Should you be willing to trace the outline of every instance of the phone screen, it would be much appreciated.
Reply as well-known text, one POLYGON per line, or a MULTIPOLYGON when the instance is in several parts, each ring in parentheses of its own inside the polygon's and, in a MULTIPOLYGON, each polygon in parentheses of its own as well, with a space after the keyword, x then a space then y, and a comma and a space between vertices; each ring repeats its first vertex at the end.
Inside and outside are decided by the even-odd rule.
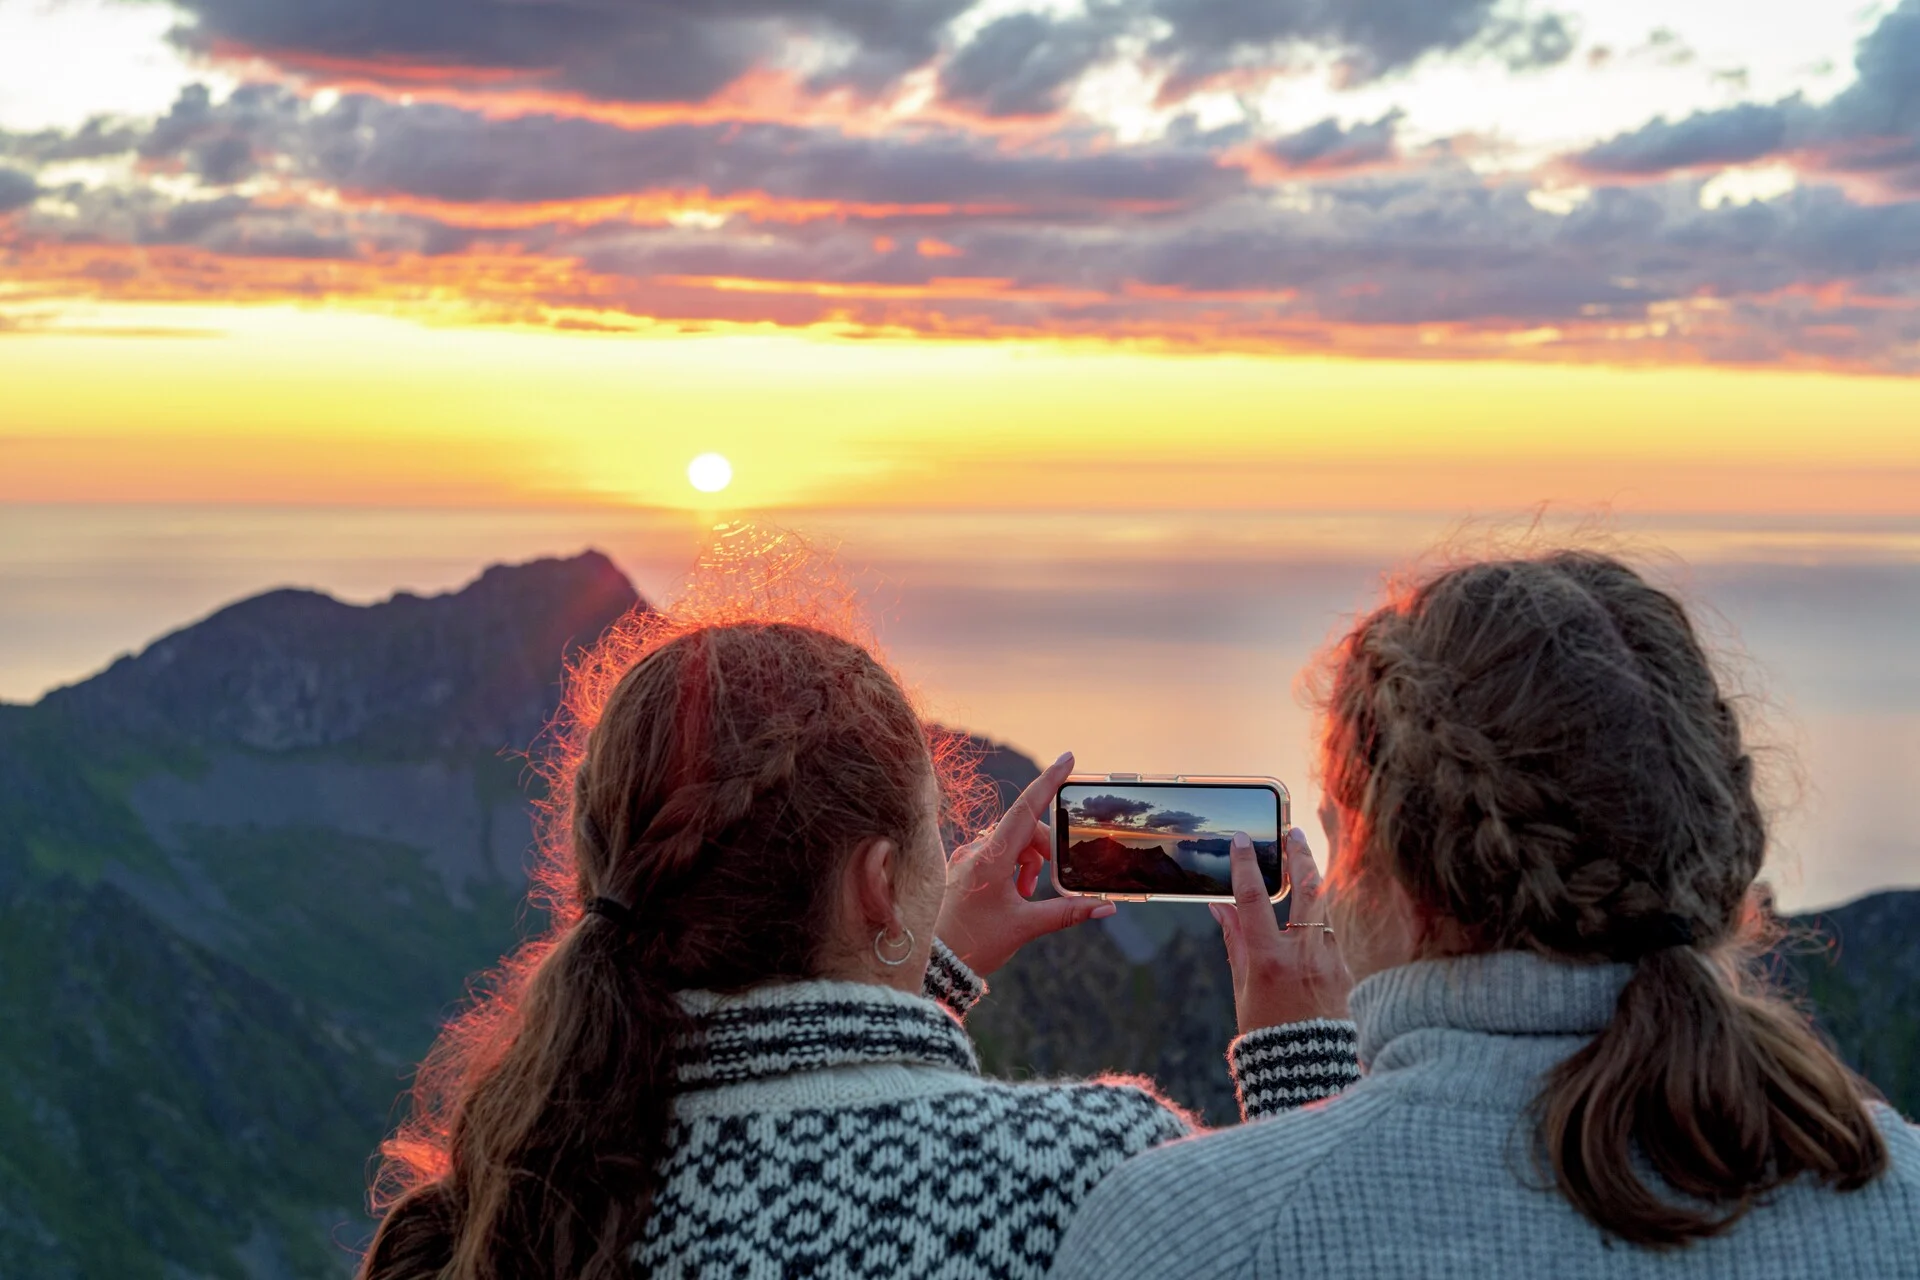
POLYGON ((1243 830, 1250 836, 1270 898, 1284 883, 1280 845, 1283 819, 1281 793, 1263 783, 1233 784, 1069 782, 1061 790, 1055 804, 1055 873, 1062 888, 1083 893, 1149 894, 1200 897, 1231 897, 1230 854, 1232 834, 1243 830))

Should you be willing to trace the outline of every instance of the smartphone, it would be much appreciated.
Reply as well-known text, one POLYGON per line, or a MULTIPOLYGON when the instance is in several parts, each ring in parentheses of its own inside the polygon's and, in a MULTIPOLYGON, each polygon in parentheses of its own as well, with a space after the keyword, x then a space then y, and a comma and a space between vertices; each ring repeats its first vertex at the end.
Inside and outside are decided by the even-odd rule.
POLYGON ((1290 796, 1284 784, 1272 778, 1167 776, 1117 773, 1070 776, 1054 801, 1052 878, 1060 893, 1122 901, 1171 900, 1198 902, 1233 900, 1229 855, 1233 833, 1244 830, 1251 838, 1267 892, 1276 903, 1290 891, 1282 855, 1284 836, 1290 825, 1290 796))

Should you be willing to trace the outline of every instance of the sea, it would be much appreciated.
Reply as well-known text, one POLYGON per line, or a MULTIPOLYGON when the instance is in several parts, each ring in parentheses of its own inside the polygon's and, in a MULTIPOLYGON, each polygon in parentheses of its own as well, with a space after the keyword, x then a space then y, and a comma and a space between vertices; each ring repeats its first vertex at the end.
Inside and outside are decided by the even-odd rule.
POLYGON ((856 584, 883 646, 930 713, 1047 761, 1070 749, 1083 770, 1274 775, 1290 785, 1296 822, 1318 843, 1312 696, 1317 657, 1397 576, 1487 550, 1575 541, 1628 554, 1689 602, 1746 714, 1777 836, 1766 873, 1783 907, 1802 911, 1920 880, 1920 521, 1624 517, 1607 513, 799 510, 764 513, 623 509, 523 510, 13 504, 0 507, 0 701, 29 702, 233 601, 270 588, 299 585, 358 602, 459 588, 489 564, 602 549, 654 600, 673 597, 719 526, 776 528, 819 549, 856 584))

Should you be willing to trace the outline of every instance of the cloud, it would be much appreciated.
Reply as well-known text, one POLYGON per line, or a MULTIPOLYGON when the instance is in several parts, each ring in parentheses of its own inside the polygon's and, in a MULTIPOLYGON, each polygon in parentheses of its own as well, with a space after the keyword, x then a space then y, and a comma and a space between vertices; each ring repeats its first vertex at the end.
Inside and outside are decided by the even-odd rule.
POLYGON ((186 168, 205 183, 222 187, 242 181, 256 171, 255 137, 283 122, 294 99, 286 91, 270 85, 245 85, 236 90, 216 108, 204 83, 185 86, 170 109, 137 144, 138 153, 146 159, 173 158, 184 161, 186 168))
POLYGON ((1559 14, 1525 18, 1501 0, 1091 0, 1075 13, 1002 12, 956 40, 978 0, 568 0, 562 3, 472 3, 456 0, 177 0, 186 18, 174 38, 197 53, 254 55, 294 70, 387 83, 535 87, 601 101, 654 104, 707 102, 754 72, 778 71, 820 91, 848 88, 869 96, 890 92, 916 72, 934 70, 944 99, 990 117, 1046 115, 1059 109, 1076 82, 1123 47, 1145 47, 1176 98, 1217 76, 1281 65, 1304 50, 1332 54, 1351 81, 1371 79, 1407 68, 1424 57, 1457 53, 1498 58, 1515 68, 1551 65, 1570 55, 1574 34, 1559 14))
POLYGON ((1111 54, 1123 26, 1109 10, 1100 16, 1078 16, 1058 19, 1032 12, 1011 13, 991 21, 942 65, 938 82, 944 100, 970 107, 989 117, 1046 115, 1060 110, 1067 92, 1082 75, 1111 54))
POLYGON ((4 214, 31 204, 40 194, 39 184, 32 175, 13 168, 0 167, 0 214, 4 214))
MULTIPOLYGON (((419 247, 425 229, 388 218, 357 219, 339 210, 267 203, 233 193, 208 197, 173 198, 151 189, 67 185, 53 191, 71 212, 30 216, 25 230, 46 239, 113 246, 189 247, 232 258, 346 259, 368 252, 419 247)), ((154 296, 133 278, 127 282, 136 296, 154 296)), ((113 270, 133 272, 134 267, 123 265, 113 270)))
POLYGON ((279 154, 295 173, 365 196, 409 196, 454 203, 502 202, 528 204, 691 189, 722 197, 752 192, 787 200, 858 206, 934 206, 1016 213, 1035 210, 1091 210, 1130 205, 1178 207, 1246 188, 1248 177, 1201 147, 1145 146, 1075 154, 1010 152, 989 139, 952 129, 925 129, 909 140, 848 134, 831 127, 757 123, 679 123, 632 129, 588 119, 533 115, 493 118, 479 111, 429 103, 406 105, 367 95, 347 95, 322 112, 286 90, 263 86, 244 88, 218 106, 195 84, 139 145, 148 159, 180 158, 208 184, 231 182, 237 165, 253 166, 260 154, 279 154))
POLYGON ((1573 166, 1595 176, 1658 175, 1789 157, 1805 172, 1833 176, 1860 175, 1893 194, 1920 193, 1920 0, 1902 0, 1858 45, 1855 82, 1827 104, 1815 106, 1796 96, 1768 104, 1746 104, 1697 114, 1675 124, 1661 118, 1571 157, 1573 166))
POLYGON ((31 133, 11 133, 0 129, 0 156, 10 156, 38 164, 97 159, 133 151, 142 132, 133 122, 95 116, 75 131, 49 129, 31 133))
MULTIPOLYGON (((1191 124, 1145 144, 1050 120, 997 131, 936 113, 884 133, 821 123, 532 114, 351 92, 309 97, 258 82, 221 97, 196 85, 145 126, 99 120, 71 132, 0 135, 0 155, 48 198, 17 207, 8 226, 9 272, 57 287, 132 297, 200 296, 217 285, 239 296, 470 299, 481 314, 537 324, 824 325, 845 332, 1140 340, 1191 348, 1464 358, 1805 365, 1910 372, 1920 369, 1920 202, 1874 201, 1836 186, 1809 186, 1776 198, 1703 210, 1701 180, 1660 176, 1679 157, 1747 155, 1765 148, 1766 106, 1647 128, 1595 151, 1633 184, 1597 183, 1584 201, 1556 213, 1535 206, 1529 178, 1481 174, 1440 147, 1403 155, 1398 112, 1256 140, 1244 125, 1211 133, 1191 124), (139 163, 51 169, 78 153, 133 154, 139 163)), ((1850 162, 1896 163, 1885 122, 1905 120, 1882 69, 1818 111, 1880 141, 1850 162)), ((1049 70, 1020 94, 976 101, 976 111, 1043 107, 1064 80, 1049 70)), ((1862 67, 1902 64, 1883 27, 1862 51, 1862 67)))
POLYGON ((1538 70, 1559 65, 1571 57, 1577 42, 1575 27, 1560 14, 1548 14, 1533 20, 1508 19, 1491 27, 1483 42, 1488 50, 1514 71, 1538 70))
POLYGON ((1890 189, 1905 193, 1920 193, 1920 0, 1907 0, 1887 15, 1861 44, 1856 57, 1857 80, 1826 107, 1809 130, 1811 146, 1820 151, 1826 167, 1835 172, 1879 175, 1890 189))
POLYGON ((1395 157, 1395 130, 1404 113, 1396 108, 1372 122, 1343 127, 1331 116, 1308 128, 1275 140, 1262 148, 1263 153, 1290 173, 1332 173, 1360 168, 1389 161, 1395 157))
POLYGON ((1072 817, 1096 825, 1109 826, 1119 825, 1128 826, 1140 825, 1135 821, 1155 808, 1151 802, 1129 799, 1109 794, 1085 798, 1070 810, 1072 817))
MULTIPOLYGON (((744 322, 951 335, 1139 338, 1194 347, 1386 355, 1835 366, 1896 372, 1920 372, 1920 203, 1858 203, 1836 188, 1807 187, 1768 201, 1702 209, 1695 180, 1602 188, 1564 217, 1533 207, 1527 182, 1490 180, 1453 161, 1302 183, 1283 197, 1242 183, 1159 215, 1105 212, 1084 186, 1017 188, 1032 201, 1017 217, 936 205, 886 218, 888 235, 841 211, 794 217, 737 213, 693 221, 650 215, 643 224, 588 203, 577 218, 561 219, 551 206, 465 204, 411 205, 396 196, 303 203, 216 194, 184 201, 148 188, 78 190, 23 216, 16 239, 185 247, 228 257, 385 262, 381 298, 419 286, 434 297, 507 298, 523 322, 575 322, 583 312, 689 324, 744 322), (497 209, 503 220, 458 224, 464 209, 497 209), (952 247, 933 257, 912 248, 922 240, 952 247)), ((217 279, 243 294, 242 267, 130 258, 113 267, 132 274, 88 286, 152 297, 217 279)), ((484 198, 501 187, 471 187, 426 163, 400 178, 416 188, 484 198)), ((292 279, 351 299, 369 278, 345 272, 326 282, 263 270, 261 281, 292 279)), ((768 184, 807 193, 816 179, 769 172, 768 184)), ((916 189, 891 180, 862 191, 902 195, 916 189)))
POLYGON ((932 59, 945 26, 972 0, 652 0, 526 4, 428 0, 180 0, 191 20, 176 36, 191 49, 216 50, 237 46, 288 65, 353 70, 371 79, 439 76, 451 81, 486 82, 500 70, 591 98, 636 102, 699 102, 753 70, 808 42, 836 54, 822 77, 874 90, 932 59))
POLYGON ((1428 55, 1476 50, 1499 53, 1515 66, 1546 65, 1564 59, 1572 48, 1567 23, 1555 14, 1527 22, 1501 13, 1494 0, 1351 0, 1345 3, 1276 3, 1272 0, 1154 0, 1152 14, 1169 28, 1155 50, 1173 63, 1175 81, 1198 81, 1243 64, 1249 54, 1292 44, 1308 44, 1333 50, 1345 61, 1351 79, 1370 79, 1405 68, 1428 55))
POLYGON ((1203 830, 1210 821, 1205 816, 1177 810, 1163 810, 1151 814, 1142 820, 1141 825, 1151 831, 1190 835, 1203 830))
POLYGON ((1404 69, 1428 56, 1457 53, 1495 57, 1517 70, 1554 65, 1571 55, 1575 33, 1561 15, 1519 18, 1495 0, 1343 0, 1339 3, 1287 0, 1095 0, 1079 12, 1060 16, 1025 11, 996 18, 959 46, 940 70, 944 98, 994 116, 1043 114, 1058 109, 1072 85, 1128 43, 1145 48, 1147 62, 1165 74, 1162 98, 1176 100, 1216 79, 1244 73, 1271 74, 1304 52, 1327 52, 1337 59, 1348 82, 1371 80, 1404 69))
POLYGON ((1776 153, 1786 145, 1791 115, 1798 100, 1783 104, 1744 104, 1730 108, 1697 113, 1672 124, 1662 117, 1581 153, 1576 159, 1579 168, 1591 174, 1609 176, 1662 174, 1701 167, 1717 168, 1763 159, 1776 153))
POLYGON ((1669 27, 1661 26, 1651 31, 1644 45, 1633 51, 1631 56, 1642 57, 1659 65, 1673 67, 1688 65, 1697 59, 1697 52, 1669 27))

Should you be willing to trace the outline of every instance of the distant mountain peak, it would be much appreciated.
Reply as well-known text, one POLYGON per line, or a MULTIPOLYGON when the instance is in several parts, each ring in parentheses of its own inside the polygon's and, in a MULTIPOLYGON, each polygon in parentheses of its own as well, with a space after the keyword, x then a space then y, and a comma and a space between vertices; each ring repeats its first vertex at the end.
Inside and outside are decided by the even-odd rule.
POLYGON ((372 605, 353 605, 309 589, 276 589, 236 602, 124 659, 83 683, 50 693, 44 701, 84 726, 140 738, 273 752, 360 744, 381 755, 429 750, 525 748, 551 715, 568 651, 598 638, 610 624, 643 602, 630 582, 604 553, 588 551, 573 557, 491 566, 460 590, 424 597, 405 591, 372 605))
POLYGON ((572 557, 548 557, 516 564, 498 563, 486 567, 476 579, 460 590, 427 599, 443 599, 452 596, 486 595, 490 593, 523 594, 540 594, 556 588, 577 588, 591 585, 616 593, 624 593, 633 601, 640 600, 632 584, 608 556, 595 549, 588 549, 572 557))

